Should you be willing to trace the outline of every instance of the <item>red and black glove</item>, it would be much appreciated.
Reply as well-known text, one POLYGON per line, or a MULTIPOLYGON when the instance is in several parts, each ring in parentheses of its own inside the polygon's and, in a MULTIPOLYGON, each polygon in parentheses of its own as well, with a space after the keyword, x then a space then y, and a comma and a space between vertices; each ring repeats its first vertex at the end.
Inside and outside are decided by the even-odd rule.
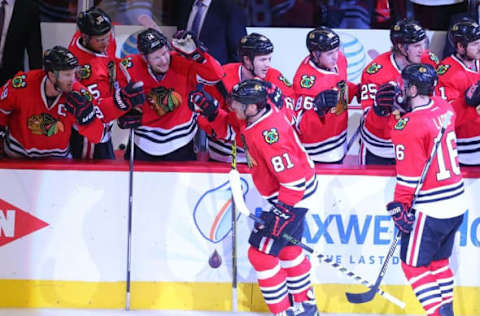
POLYGON ((415 219, 415 215, 411 212, 409 210, 408 206, 400 202, 396 201, 392 201, 386 205, 387 212, 392 216, 395 225, 398 229, 404 233, 408 233, 412 231, 413 225, 415 219))
POLYGON ((143 113, 139 107, 137 107, 132 109, 120 117, 118 118, 117 122, 118 126, 122 129, 128 129, 135 128, 141 125, 143 114, 143 113))
POLYGON ((143 105, 145 101, 145 93, 143 87, 143 81, 135 82, 131 81, 125 87, 116 90, 114 97, 114 102, 119 109, 123 111, 128 111, 133 108, 137 106, 143 105))
POLYGON ((338 91, 336 90, 326 90, 321 92, 314 98, 313 105, 315 111, 318 115, 321 119, 322 118, 333 108, 337 105, 338 99, 338 91))
POLYGON ((476 81, 478 82, 474 84, 469 87, 465 92, 465 101, 467 105, 473 107, 477 107, 480 103, 480 81, 476 81))
POLYGON ((83 126, 89 124, 95 119, 96 115, 96 110, 93 104, 86 96, 81 94, 77 91, 72 91, 66 95, 66 101, 65 106, 68 112, 72 114, 76 119, 79 125, 83 126))
POLYGON ((206 118, 210 122, 214 121, 218 114, 218 101, 213 98, 210 94, 203 90, 202 85, 197 85, 196 90, 190 92, 188 98, 188 105, 191 110, 198 113, 206 118))
POLYGON ((186 58, 194 61, 202 64, 205 60, 204 54, 207 50, 203 43, 197 39, 196 35, 192 32, 183 30, 178 30, 175 34, 172 39, 172 45, 175 50, 179 53, 186 58))

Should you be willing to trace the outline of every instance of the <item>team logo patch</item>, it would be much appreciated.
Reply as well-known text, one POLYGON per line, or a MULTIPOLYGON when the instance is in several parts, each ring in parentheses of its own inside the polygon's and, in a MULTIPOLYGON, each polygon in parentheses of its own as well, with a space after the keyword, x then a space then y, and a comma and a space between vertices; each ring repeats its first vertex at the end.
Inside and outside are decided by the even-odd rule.
POLYGON ((437 71, 438 75, 442 75, 446 73, 451 66, 451 65, 446 64, 442 64, 438 66, 437 71))
POLYGON ((374 74, 378 72, 382 67, 383 69, 383 66, 379 64, 375 63, 372 63, 366 70, 367 73, 370 74, 374 74))
POLYGON ((429 54, 429 58, 433 63, 434 61, 435 65, 438 65, 440 61, 439 60, 438 56, 432 52, 427 53, 429 54))
POLYGON ((287 79, 282 75, 281 74, 278 78, 279 80, 285 84, 285 86, 290 87, 292 86, 292 83, 287 80, 289 79, 287 79))
POLYGON ((85 96, 89 102, 92 102, 93 101, 93 97, 91 93, 87 90, 82 88, 80 91, 81 95, 85 96))
POLYGON ((78 76, 79 80, 84 80, 90 78, 90 77, 92 73, 92 69, 90 65, 88 64, 84 64, 78 71, 78 76))
POLYGON ((409 119, 410 118, 401 118, 396 124, 394 127, 395 130, 403 130, 406 126, 409 119))
POLYGON ((167 88, 160 86, 161 87, 156 87, 152 89, 150 93, 147 95, 147 99, 150 104, 152 109, 160 116, 164 115, 175 110, 179 106, 180 106, 182 102, 182 98, 180 94, 171 88, 167 88))
POLYGON ((273 129, 263 131, 262 133, 267 144, 271 145, 272 144, 278 142, 279 138, 279 134, 277 129, 275 128, 271 128, 273 129))
POLYGON ((31 130, 32 134, 38 135, 51 136, 64 131, 64 126, 62 122, 56 119, 48 113, 43 113, 34 115, 29 118, 27 122, 27 127, 31 130))
POLYGON ((22 74, 22 75, 15 76, 12 80, 12 87, 15 88, 23 88, 27 86, 27 84, 25 80, 26 79, 26 75, 22 74))
POLYGON ((129 57, 122 59, 121 62, 125 68, 131 68, 133 65, 132 58, 130 57, 129 57))
POLYGON ((307 75, 302 75, 300 83, 300 86, 303 88, 309 89, 310 88, 314 85, 316 77, 312 75, 311 76, 307 75))

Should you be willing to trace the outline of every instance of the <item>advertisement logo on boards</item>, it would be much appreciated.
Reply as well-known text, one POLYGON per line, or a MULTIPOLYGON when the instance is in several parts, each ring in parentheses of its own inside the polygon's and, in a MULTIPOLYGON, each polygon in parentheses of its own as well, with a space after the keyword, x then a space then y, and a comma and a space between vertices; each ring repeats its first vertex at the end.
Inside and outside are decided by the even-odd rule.
POLYGON ((5 245, 41 229, 49 225, 49 224, 35 217, 29 213, 1 199, 0 200, 0 247, 5 245))

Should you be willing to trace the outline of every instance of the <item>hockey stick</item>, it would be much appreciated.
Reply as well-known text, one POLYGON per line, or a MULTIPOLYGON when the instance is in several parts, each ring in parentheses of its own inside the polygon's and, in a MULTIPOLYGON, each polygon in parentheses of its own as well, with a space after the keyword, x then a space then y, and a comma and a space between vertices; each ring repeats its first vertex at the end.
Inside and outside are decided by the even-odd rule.
MULTIPOLYGON (((283 233, 282 237, 289 241, 292 245, 297 245, 329 265, 343 273, 348 277, 353 279, 361 284, 369 287, 373 287, 373 284, 369 281, 351 271, 347 268, 339 264, 334 262, 332 258, 329 258, 325 255, 316 251, 307 245, 287 234, 283 233)), ((258 223, 263 225, 263 220, 251 213, 245 203, 242 193, 240 176, 237 169, 232 169, 229 174, 229 179, 231 187, 233 198, 235 202, 236 209, 241 213, 258 223)), ((405 307, 405 303, 381 289, 377 289, 379 294, 391 302, 403 309, 405 307)))
POLYGON ((347 147, 345 152, 348 153, 348 152, 351 148, 353 144, 357 138, 359 136, 360 132, 361 125, 359 123, 359 125, 356 129, 354 133, 350 139, 347 143, 347 147))
MULTIPOLYGON (((237 281, 237 232, 236 217, 237 217, 235 200, 232 193, 232 209, 231 213, 232 229, 232 311, 237 313, 238 308, 237 281)), ((236 170, 236 166, 237 160, 236 162, 237 151, 236 142, 237 141, 233 140, 231 150, 232 159, 231 166, 232 170, 236 170)))
MULTIPOLYGON (((346 295, 349 302, 358 304, 372 301, 379 289, 380 284, 385 274, 391 258, 392 258, 402 232, 399 229, 391 244, 374 286, 369 288, 371 289, 363 293, 351 293, 347 292, 346 295)), ((423 169, 418 183, 415 189, 411 207, 413 209, 417 198, 432 162, 436 154, 441 141, 450 122, 452 114, 451 112, 447 112, 441 128, 434 141, 434 145, 429 157, 423 169)))

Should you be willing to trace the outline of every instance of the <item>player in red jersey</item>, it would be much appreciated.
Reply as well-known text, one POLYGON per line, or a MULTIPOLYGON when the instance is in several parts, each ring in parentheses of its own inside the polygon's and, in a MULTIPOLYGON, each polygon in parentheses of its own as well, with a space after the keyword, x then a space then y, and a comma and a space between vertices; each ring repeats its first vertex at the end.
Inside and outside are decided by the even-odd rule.
POLYGON ((249 238, 250 247, 248 253, 248 257, 257 274, 259 286, 268 307, 274 315, 292 315, 313 316, 318 314, 310 278, 311 263, 300 247, 291 245, 282 237, 282 233, 287 233, 298 239, 302 237, 305 214, 314 204, 315 194, 318 184, 315 176, 314 165, 301 145, 295 132, 284 116, 269 99, 265 82, 257 79, 252 79, 241 82, 233 88, 231 106, 238 119, 247 122, 241 132, 251 169, 252 179, 259 193, 273 205, 271 210, 262 212, 263 225, 256 224, 249 238), (289 300, 289 293, 293 297, 294 307, 289 300))
MULTIPOLYGON (((111 99, 114 93, 116 78, 116 64, 115 51, 116 45, 112 30, 112 23, 110 17, 102 10, 95 7, 80 13, 77 19, 77 25, 79 30, 75 33, 70 43, 68 49, 78 58, 80 65, 80 69, 78 73, 78 79, 88 90, 97 101, 103 113, 110 112, 109 108, 112 104, 111 99), (109 97, 111 100, 104 100, 109 97)), ((73 158, 80 159, 115 159, 114 155, 110 132, 113 122, 108 122, 109 129, 102 140, 96 144, 91 143, 74 129, 71 138, 71 147, 73 158)))
POLYGON ((385 89, 391 88, 391 85, 381 86, 391 81, 395 82, 399 81, 402 69, 408 65, 422 62, 429 63, 434 65, 438 64, 438 58, 427 50, 427 40, 425 31, 417 22, 410 20, 401 20, 392 26, 390 33, 390 37, 393 47, 391 51, 382 54, 375 58, 363 71, 361 82, 361 104, 364 112, 364 116, 361 121, 360 132, 361 139, 360 150, 360 163, 365 164, 395 164, 393 145, 390 138, 391 127, 395 124, 395 118, 391 113, 380 110, 375 101, 377 90, 381 90, 383 95, 385 89))
MULTIPOLYGON (((173 160, 180 161, 197 160, 193 147, 193 138, 197 130, 197 114, 192 112, 188 107, 188 95, 199 83, 209 85, 215 84, 223 77, 223 71, 219 63, 210 55, 206 51, 190 32, 178 31, 171 43, 175 51, 170 51, 170 45, 165 35, 156 30, 150 28, 138 34, 137 43, 140 54, 130 55, 122 60, 122 66, 118 76, 120 86, 125 85, 130 77, 143 81, 147 99, 142 111, 133 110, 119 119, 119 127, 124 128, 135 128, 134 158, 138 160, 156 161, 173 160)), ((130 150, 127 148, 124 158, 128 159, 130 150)))
MULTIPOLYGON (((448 39, 455 48, 456 52, 442 61, 437 69, 439 76, 439 83, 437 87, 437 94, 452 103, 457 113, 467 111, 473 111, 472 107, 479 105, 465 102, 457 106, 455 101, 462 97, 469 88, 480 80, 480 27, 476 22, 467 20, 456 23, 450 29, 448 33, 448 39)), ((458 138, 457 145, 458 143, 459 160, 462 165, 480 165, 480 125, 476 122, 472 120, 456 127, 456 133, 458 138)))
POLYGON ((99 142, 104 135, 105 127, 103 120, 103 114, 92 102, 92 97, 86 88, 75 80, 75 76, 78 62, 75 56, 64 47, 56 46, 44 52, 44 70, 35 70, 19 73, 2 87, 0 101, 0 122, 6 123, 6 133, 3 141, 5 153, 9 158, 71 158, 69 140, 73 126, 77 126, 78 132, 94 143, 99 142))
MULTIPOLYGON (((282 95, 282 98, 278 97, 276 104, 285 114, 289 120, 293 122, 294 116, 294 94, 291 83, 276 69, 270 66, 271 60, 274 49, 272 42, 265 36, 257 33, 251 33, 242 38, 239 45, 239 55, 243 61, 236 63, 230 63, 223 66, 225 74, 220 86, 215 87, 206 87, 206 92, 219 102, 218 116, 213 117, 210 113, 206 113, 199 118, 199 126, 206 131, 208 139, 208 150, 210 159, 225 162, 230 162, 231 144, 234 139, 241 145, 238 132, 240 122, 236 118, 235 114, 230 112, 227 95, 232 91, 233 86, 244 80, 258 78, 266 81, 272 84, 269 93, 272 98, 282 95), (280 89, 280 94, 276 89, 280 89)), ((242 148, 237 147, 237 161, 244 164, 246 161, 245 153, 242 148)))
POLYGON ((307 33, 306 44, 310 54, 302 61, 297 70, 293 81, 293 85, 296 96, 296 127, 300 140, 314 162, 335 163, 341 163, 346 153, 347 124, 348 120, 347 105, 357 93, 358 89, 356 85, 347 81, 347 61, 344 55, 339 51, 340 37, 331 29, 321 26, 307 33))
POLYGON ((400 256, 404 273, 420 303, 428 315, 442 316, 453 315, 453 272, 449 266, 449 257, 451 256, 456 232, 462 222, 466 206, 464 200, 464 185, 458 161, 455 128, 455 112, 451 105, 439 97, 431 97, 437 81, 437 73, 432 66, 425 64, 407 65, 402 72, 402 76, 406 101, 402 106, 405 113, 392 129, 391 136, 395 149, 396 159, 397 181, 394 194, 394 201, 387 204, 387 211, 391 214, 396 225, 402 231, 400 256), (411 209, 416 188, 420 181, 422 171, 430 156, 435 143, 435 139, 448 116, 451 118, 416 199, 414 203, 414 209, 411 209))

